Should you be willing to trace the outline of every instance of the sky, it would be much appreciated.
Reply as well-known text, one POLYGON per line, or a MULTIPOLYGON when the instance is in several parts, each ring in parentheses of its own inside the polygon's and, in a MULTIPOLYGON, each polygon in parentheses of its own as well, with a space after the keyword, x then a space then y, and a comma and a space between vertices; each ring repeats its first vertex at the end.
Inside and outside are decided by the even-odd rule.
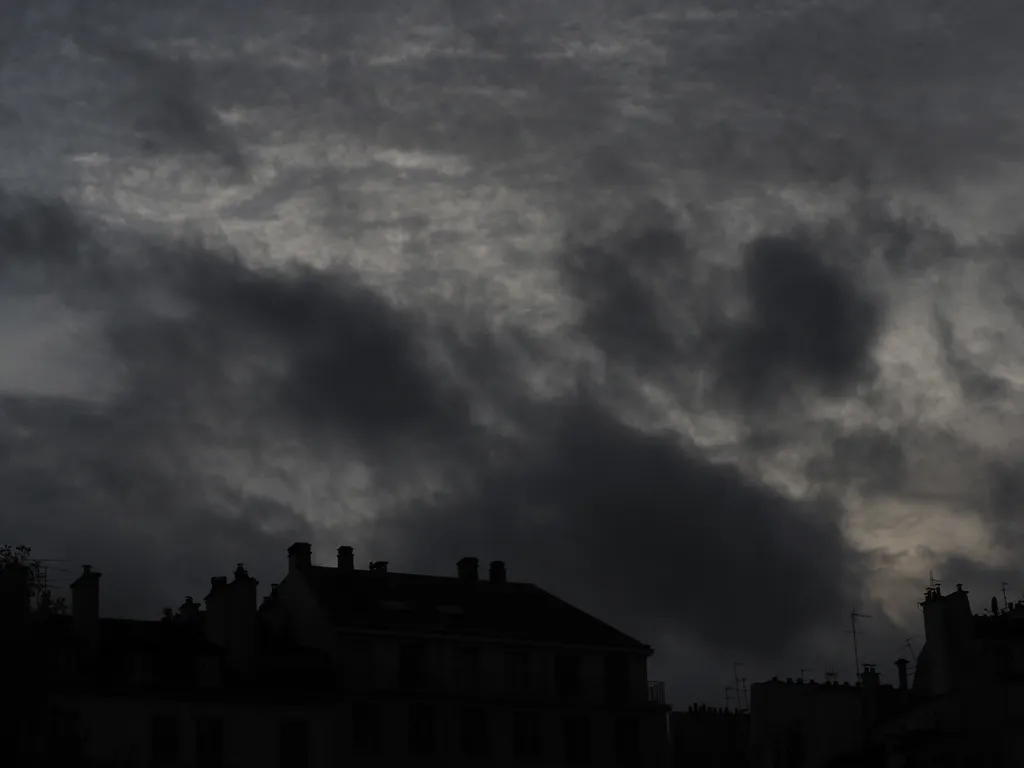
POLYGON ((650 675, 667 683, 670 702, 722 704, 737 661, 743 678, 854 676, 850 611, 860 611, 859 657, 894 682, 893 661, 924 641, 918 605, 929 577, 966 585, 979 612, 1006 580, 1011 600, 1021 596, 1024 388, 1024 194, 1024 8, 1009 0, 732 0, 283 2, 3 0, 0 58, 0 537, 49 560, 58 586, 88 562, 103 573, 103 612, 152 618, 243 561, 264 589, 285 575, 287 545, 302 539, 326 565, 339 545, 354 545, 358 565, 385 559, 395 571, 453 574, 460 556, 506 561, 510 579, 534 582, 656 647, 650 675))

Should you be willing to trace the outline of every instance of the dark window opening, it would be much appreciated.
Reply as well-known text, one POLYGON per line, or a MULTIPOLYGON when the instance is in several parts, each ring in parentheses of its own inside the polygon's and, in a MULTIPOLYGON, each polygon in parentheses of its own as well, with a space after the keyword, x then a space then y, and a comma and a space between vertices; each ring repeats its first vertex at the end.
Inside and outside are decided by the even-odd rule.
POLYGON ((505 660, 505 667, 506 689, 512 693, 523 693, 529 691, 532 685, 531 667, 529 654, 522 651, 514 651, 507 654, 505 660))
POLYGON ((172 715, 159 714, 153 717, 151 724, 151 749, 152 757, 157 763, 178 761, 180 754, 180 736, 178 719, 172 715))
POLYGON ((480 653, 478 649, 472 648, 464 648, 459 651, 458 661, 460 686, 463 691, 474 693, 478 691, 480 686, 480 670, 481 666, 480 661, 480 653))
POLYGON ((573 715, 565 718, 563 725, 565 756, 566 762, 573 765, 581 765, 589 763, 591 759, 591 741, 590 724, 585 716, 573 715))
POLYGON ((308 768, 310 760, 309 747, 309 726, 306 721, 295 719, 281 721, 279 733, 279 746, 278 763, 281 768, 308 768))
POLYGON ((429 705, 419 704, 410 706, 408 726, 409 750, 411 754, 419 756, 429 756, 435 754, 437 746, 436 729, 436 718, 434 708, 429 705))
POLYGON ((577 697, 581 691, 581 662, 579 656, 569 655, 558 655, 555 660, 555 673, 557 693, 563 699, 577 697))
POLYGON ((426 650, 424 644, 414 643, 401 645, 399 655, 399 674, 400 686, 405 689, 421 689, 426 683, 426 650))
POLYGON ((220 768, 224 762, 224 731, 223 720, 217 717, 199 718, 196 724, 196 755, 198 768, 220 768))
POLYGON ((614 704, 622 704, 627 702, 629 691, 629 677, 628 658, 622 655, 616 654, 607 656, 605 662, 605 692, 608 702, 614 704))
POLYGON ((489 724, 487 714, 484 710, 476 709, 467 709, 462 711, 461 724, 461 744, 463 753, 468 756, 475 757, 486 757, 489 752, 490 741, 489 736, 489 724))
POLYGON ((518 712, 513 714, 513 753, 515 758, 522 760, 533 759, 541 756, 542 750, 541 724, 539 712, 518 712))
POLYGON ((625 766, 631 766, 638 763, 640 755, 640 724, 637 718, 623 718, 616 723, 616 759, 619 764, 625 766))
POLYGON ((378 753, 381 748, 381 715, 379 706, 376 702, 368 701, 358 701, 353 703, 352 714, 352 744, 355 751, 361 753, 378 753))

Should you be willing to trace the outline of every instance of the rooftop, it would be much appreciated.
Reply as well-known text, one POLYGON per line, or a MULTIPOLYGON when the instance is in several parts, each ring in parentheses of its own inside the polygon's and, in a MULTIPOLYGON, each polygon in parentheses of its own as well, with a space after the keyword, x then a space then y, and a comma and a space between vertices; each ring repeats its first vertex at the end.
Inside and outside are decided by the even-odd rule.
POLYGON ((524 641, 619 648, 650 653, 648 646, 532 584, 502 581, 498 583, 482 580, 376 571, 348 570, 311 565, 305 572, 308 582, 323 606, 331 613, 335 626, 369 629, 413 629, 433 633, 516 639, 524 641))

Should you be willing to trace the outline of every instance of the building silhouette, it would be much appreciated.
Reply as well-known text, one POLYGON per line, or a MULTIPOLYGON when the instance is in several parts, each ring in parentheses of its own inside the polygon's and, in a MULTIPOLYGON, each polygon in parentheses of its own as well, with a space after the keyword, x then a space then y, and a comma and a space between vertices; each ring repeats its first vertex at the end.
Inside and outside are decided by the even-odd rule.
POLYGON ((999 608, 994 597, 988 615, 973 614, 967 592, 958 584, 955 592, 943 595, 939 583, 930 585, 921 604, 927 640, 915 663, 913 684, 909 683, 910 660, 895 659, 897 685, 885 685, 873 665, 865 665, 859 683, 849 684, 773 680, 751 686, 751 763, 754 768, 873 768, 881 766, 916 768, 927 766, 986 768, 1024 766, 1024 610, 1024 601, 999 608))
POLYGON ((357 570, 351 547, 341 547, 331 568, 313 564, 310 544, 296 542, 288 550, 288 572, 258 606, 257 583, 240 563, 230 578, 214 577, 202 605, 191 597, 156 621, 131 621, 100 616, 100 574, 87 566, 72 585, 71 616, 33 616, 19 610, 18 583, 0 584, 6 634, 19 637, 19 664, 38 693, 12 737, 25 763, 95 766, 287 766, 291 768, 374 765, 664 766, 668 760, 667 708, 662 684, 647 680, 647 662, 652 649, 536 586, 508 580, 504 563, 493 562, 481 579, 476 558, 462 558, 452 578, 394 573, 382 561, 357 570))
POLYGON ((670 712, 670 734, 673 752, 673 765, 677 768, 748 768, 750 761, 750 719, 748 711, 722 707, 710 707, 706 705, 692 705, 684 712, 670 712))

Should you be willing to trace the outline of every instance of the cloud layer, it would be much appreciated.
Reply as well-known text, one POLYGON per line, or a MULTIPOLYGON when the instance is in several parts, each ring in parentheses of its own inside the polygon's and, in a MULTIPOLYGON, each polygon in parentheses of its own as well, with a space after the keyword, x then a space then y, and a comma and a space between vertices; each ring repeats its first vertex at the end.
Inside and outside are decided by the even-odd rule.
POLYGON ((1016 6, 991 1, 964 17, 953 7, 781 2, 768 6, 623 4, 598 15, 531 2, 512 12, 478 3, 420 4, 386 12, 303 3, 252 10, 99 6, 85 15, 56 3, 31 6, 22 21, 34 47, 7 40, 2 66, 5 147, 0 206, 0 476, 7 531, 47 557, 93 563, 105 573, 109 610, 153 616, 240 559, 267 585, 284 569, 284 546, 301 537, 325 551, 345 542, 400 569, 446 572, 465 554, 508 561, 512 577, 533 580, 654 644, 675 701, 714 700, 738 659, 749 678, 850 664, 845 630, 854 607, 874 615, 864 646, 884 667, 919 619, 912 606, 930 569, 983 591, 1018 574, 1019 423, 1021 269, 1017 214, 1020 115, 1005 89, 1022 67, 1011 34, 1024 20, 1016 6), (966 108, 974 115, 970 129, 953 117, 966 108))

